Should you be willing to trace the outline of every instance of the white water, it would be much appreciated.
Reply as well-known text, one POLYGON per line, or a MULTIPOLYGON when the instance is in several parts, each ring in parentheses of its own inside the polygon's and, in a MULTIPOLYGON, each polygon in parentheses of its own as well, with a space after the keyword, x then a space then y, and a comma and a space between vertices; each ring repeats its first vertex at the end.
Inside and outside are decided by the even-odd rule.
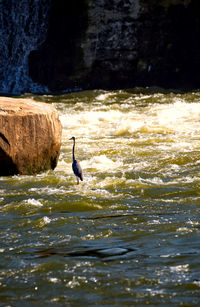
MULTIPOLYGON (((179 184, 185 182, 194 182, 199 181, 198 174, 192 172, 193 168, 200 163, 200 127, 199 123, 200 117, 200 104, 196 99, 194 103, 189 102, 185 99, 170 95, 154 94, 154 98, 149 95, 128 95, 128 97, 117 102, 119 92, 114 92, 108 93, 104 92, 96 96, 91 103, 87 104, 80 99, 75 103, 69 99, 67 103, 56 104, 61 114, 60 118, 63 126, 63 152, 57 169, 73 176, 71 169, 71 154, 72 144, 69 140, 70 136, 75 136, 77 141, 76 150, 77 157, 80 161, 85 174, 85 178, 88 184, 94 185, 98 177, 103 177, 98 185, 106 187, 121 184, 135 187, 139 185, 160 185, 179 184), (148 102, 151 97, 151 103, 148 102), (184 176, 180 175, 185 172, 184 176)), ((125 92, 121 91, 120 96, 126 96, 125 92)))

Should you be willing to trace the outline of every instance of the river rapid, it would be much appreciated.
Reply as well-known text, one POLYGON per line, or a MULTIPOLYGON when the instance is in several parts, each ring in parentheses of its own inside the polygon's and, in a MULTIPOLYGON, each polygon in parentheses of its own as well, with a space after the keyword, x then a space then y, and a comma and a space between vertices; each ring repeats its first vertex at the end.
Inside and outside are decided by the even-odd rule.
POLYGON ((63 127, 62 145, 59 161, 55 170, 33 176, 0 177, 0 223, 1 227, 0 264, 0 306, 169 306, 200 306, 200 91, 181 93, 159 89, 137 89, 114 91, 92 91, 66 94, 61 96, 33 96, 34 99, 54 104, 58 110, 63 127), (84 175, 84 181, 77 185, 71 168, 73 143, 68 139, 72 136, 76 136, 76 157, 80 161, 84 175))

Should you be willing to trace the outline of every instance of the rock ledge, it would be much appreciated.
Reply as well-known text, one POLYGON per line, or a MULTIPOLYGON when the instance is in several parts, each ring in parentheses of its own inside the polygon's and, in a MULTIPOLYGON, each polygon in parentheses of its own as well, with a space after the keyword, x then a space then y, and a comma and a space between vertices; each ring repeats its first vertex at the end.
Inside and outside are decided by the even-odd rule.
POLYGON ((62 128, 57 111, 54 106, 46 103, 36 102, 30 99, 18 99, 14 98, 0 97, 0 176, 19 174, 35 174, 49 169, 53 169, 56 167, 60 151, 61 142, 62 128))

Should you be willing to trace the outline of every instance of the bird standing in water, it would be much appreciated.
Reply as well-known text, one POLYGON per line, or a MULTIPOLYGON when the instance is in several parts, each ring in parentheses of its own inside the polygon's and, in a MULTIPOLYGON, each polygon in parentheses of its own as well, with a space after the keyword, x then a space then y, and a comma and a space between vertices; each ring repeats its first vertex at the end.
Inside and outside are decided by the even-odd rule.
POLYGON ((79 184, 79 178, 82 182, 83 180, 83 174, 82 169, 79 162, 77 162, 79 161, 75 159, 75 137, 71 137, 73 138, 70 138, 70 140, 73 140, 73 144, 72 157, 73 161, 72 166, 73 171, 77 179, 77 184, 79 184))

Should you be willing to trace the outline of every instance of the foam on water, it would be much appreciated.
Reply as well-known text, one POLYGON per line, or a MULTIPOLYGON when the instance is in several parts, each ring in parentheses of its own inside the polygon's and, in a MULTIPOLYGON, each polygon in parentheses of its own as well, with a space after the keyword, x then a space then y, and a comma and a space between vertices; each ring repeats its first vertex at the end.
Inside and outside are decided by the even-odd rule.
POLYGON ((115 94, 111 93, 105 93, 107 92, 103 93, 97 96, 96 99, 96 100, 100 101, 104 101, 109 98, 113 96, 115 94))
POLYGON ((113 171, 113 172, 121 166, 122 166, 122 162, 118 161, 114 161, 106 156, 107 155, 101 155, 93 157, 89 160, 86 160, 82 162, 82 165, 84 169, 86 169, 91 168, 102 172, 105 171, 113 171))
POLYGON ((31 199, 27 199, 29 200, 25 200, 24 203, 28 205, 31 205, 37 207, 41 207, 44 205, 39 201, 41 200, 31 199))
POLYGON ((89 109, 87 111, 88 106, 84 108, 84 104, 82 104, 83 112, 78 112, 71 110, 69 115, 68 113, 61 115, 61 120, 64 128, 68 129, 68 132, 78 132, 78 135, 90 137, 99 136, 121 136, 130 135, 140 131, 141 134, 150 133, 168 133, 180 135, 186 134, 194 137, 195 133, 198 136, 200 128, 199 127, 198 122, 200 115, 200 108, 199 103, 194 103, 180 102, 175 100, 173 103, 167 104, 156 104, 140 108, 134 102, 126 113, 124 110, 124 105, 118 105, 118 110, 115 109, 111 103, 106 109, 106 111, 104 106, 100 106, 98 110, 94 111, 95 107, 91 104, 89 109))
MULTIPOLYGON (((61 119, 64 130, 61 158, 56 171, 70 176, 70 185, 74 182, 71 166, 71 157, 72 143, 68 140, 72 135, 76 136, 76 157, 80 160, 84 173, 85 181, 89 187, 99 187, 107 189, 118 186, 124 187, 128 185, 137 188, 138 184, 146 186, 168 186, 183 183, 191 183, 199 181, 198 175, 191 174, 189 169, 200 160, 200 128, 199 124, 200 114, 200 106, 199 101, 189 102, 184 98, 177 95, 166 95, 159 93, 152 95, 132 95, 122 92, 101 92, 88 104, 79 99, 77 103, 70 103, 68 108, 65 103, 61 109, 61 119), (191 158, 193 162, 189 161, 188 152, 192 153, 191 158), (180 176, 183 172, 188 172, 184 176, 180 176), (117 100, 119 95, 121 100, 117 100)), ((92 195, 90 190, 87 195, 92 195)))

